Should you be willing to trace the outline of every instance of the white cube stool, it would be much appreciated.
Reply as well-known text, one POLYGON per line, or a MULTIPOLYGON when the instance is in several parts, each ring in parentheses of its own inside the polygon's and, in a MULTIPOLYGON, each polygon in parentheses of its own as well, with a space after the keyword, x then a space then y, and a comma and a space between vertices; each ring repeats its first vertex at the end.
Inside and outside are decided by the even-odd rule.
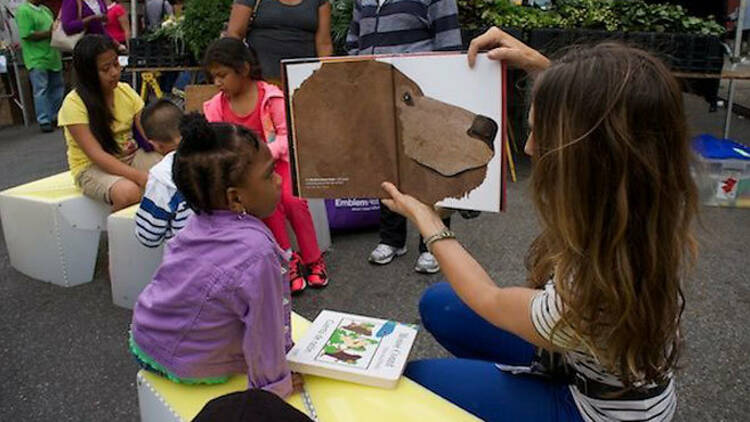
POLYGON ((113 303, 124 308, 132 309, 140 293, 151 280, 162 259, 164 245, 154 248, 149 248, 141 244, 135 237, 135 214, 139 205, 135 205, 110 215, 107 220, 107 227, 109 243, 109 266, 113 303))
MULTIPOLYGON (((396 388, 388 390, 320 377, 304 375, 305 387, 319 420, 328 422, 435 421, 453 421, 478 422, 479 419, 405 377, 401 378, 396 388)), ((184 422, 192 420, 211 399, 230 393, 247 389, 247 376, 243 374, 234 375, 226 384, 212 385, 195 385, 177 384, 155 374, 142 370, 137 374, 137 383, 141 422, 184 422)), ((293 338, 299 340, 311 323, 293 312, 292 317, 293 338)), ((285 399, 288 403, 307 414, 312 414, 299 393, 285 399)))
POLYGON ((75 185, 69 171, 0 192, 0 216, 11 265, 22 273, 32 278, 62 286, 68 287, 90 282, 93 277, 101 231, 105 230, 106 218, 110 212, 110 207, 104 203, 85 197, 75 185))

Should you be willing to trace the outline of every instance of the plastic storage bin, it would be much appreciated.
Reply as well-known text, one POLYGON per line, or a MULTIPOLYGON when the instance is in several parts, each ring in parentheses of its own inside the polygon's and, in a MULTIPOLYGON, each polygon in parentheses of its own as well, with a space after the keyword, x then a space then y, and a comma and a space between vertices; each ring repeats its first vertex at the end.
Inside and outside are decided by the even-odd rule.
POLYGON ((702 135, 694 139, 693 146, 697 156, 697 162, 693 169, 701 200, 704 204, 714 206, 741 207, 750 208, 750 147, 725 139, 718 139, 708 135, 702 135))

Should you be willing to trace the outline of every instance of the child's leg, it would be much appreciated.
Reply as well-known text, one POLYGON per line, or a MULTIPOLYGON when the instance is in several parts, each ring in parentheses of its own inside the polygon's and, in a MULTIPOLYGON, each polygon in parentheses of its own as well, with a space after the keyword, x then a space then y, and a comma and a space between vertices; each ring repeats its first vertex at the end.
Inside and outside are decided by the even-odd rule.
POLYGON ((78 175, 76 182, 86 196, 102 201, 112 206, 113 211, 117 211, 139 202, 142 194, 141 188, 135 183, 123 177, 107 173, 94 164, 78 175))
POLYGON ((458 406, 486 421, 551 421, 562 422, 573 421, 578 422, 582 420, 567 385, 531 376, 514 375, 500 371, 490 362, 465 359, 431 359, 412 362, 408 364, 404 375, 458 406))
POLYGON ((41 69, 31 69, 29 72, 29 79, 32 86, 34 105, 36 113, 37 122, 41 125, 46 125, 51 123, 51 110, 52 106, 49 102, 49 84, 48 71, 41 69))
POLYGON ((441 345, 456 357, 467 359, 475 359, 512 365, 529 365, 535 353, 535 346, 516 336, 491 324, 482 318, 461 301, 448 283, 442 282, 429 287, 423 294, 419 304, 419 308, 422 322, 426 330, 430 332, 441 345))
POLYGON ((291 243, 286 227, 286 221, 284 204, 281 200, 272 215, 263 220, 263 221, 271 231, 280 247, 285 250, 291 249, 291 243))
POLYGON ((139 203, 141 199, 143 192, 139 185, 125 178, 121 178, 109 189, 109 196, 112 206, 113 212, 126 208, 129 206, 139 203))
POLYGON ((156 152, 147 152, 139 148, 134 155, 131 166, 139 170, 148 171, 162 159, 164 159, 162 155, 156 152))
POLYGON ((381 202, 380 207, 380 222, 379 227, 380 243, 399 249, 405 247, 407 234, 406 218, 397 213, 392 211, 381 202))
POLYGON ((307 265, 319 260, 321 255, 313 222, 308 206, 307 201, 293 196, 291 184, 291 177, 289 163, 279 159, 276 165, 276 172, 282 177, 282 187, 281 202, 287 218, 290 222, 295 234, 302 258, 303 263, 307 265))

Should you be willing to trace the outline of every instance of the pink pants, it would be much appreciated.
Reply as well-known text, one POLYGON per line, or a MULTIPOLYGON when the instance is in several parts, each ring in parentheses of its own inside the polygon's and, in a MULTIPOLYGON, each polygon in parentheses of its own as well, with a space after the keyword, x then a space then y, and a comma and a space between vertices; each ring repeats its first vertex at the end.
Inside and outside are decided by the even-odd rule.
POLYGON ((263 221, 268 226, 282 249, 288 249, 292 247, 286 227, 286 220, 288 219, 295 234, 302 258, 303 263, 308 264, 315 262, 322 256, 319 248, 311 214, 306 200, 293 196, 291 182, 290 164, 283 160, 276 160, 275 172, 281 176, 282 182, 282 189, 280 201, 274 213, 263 221))

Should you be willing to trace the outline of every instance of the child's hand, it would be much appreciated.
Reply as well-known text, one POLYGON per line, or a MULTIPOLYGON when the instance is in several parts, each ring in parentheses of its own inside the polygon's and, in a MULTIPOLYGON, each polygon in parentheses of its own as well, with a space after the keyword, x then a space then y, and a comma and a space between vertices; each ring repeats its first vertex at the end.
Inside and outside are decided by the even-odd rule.
POLYGON ((304 386, 304 379, 301 373, 292 372, 292 383, 293 387, 292 394, 301 393, 302 393, 304 386))

